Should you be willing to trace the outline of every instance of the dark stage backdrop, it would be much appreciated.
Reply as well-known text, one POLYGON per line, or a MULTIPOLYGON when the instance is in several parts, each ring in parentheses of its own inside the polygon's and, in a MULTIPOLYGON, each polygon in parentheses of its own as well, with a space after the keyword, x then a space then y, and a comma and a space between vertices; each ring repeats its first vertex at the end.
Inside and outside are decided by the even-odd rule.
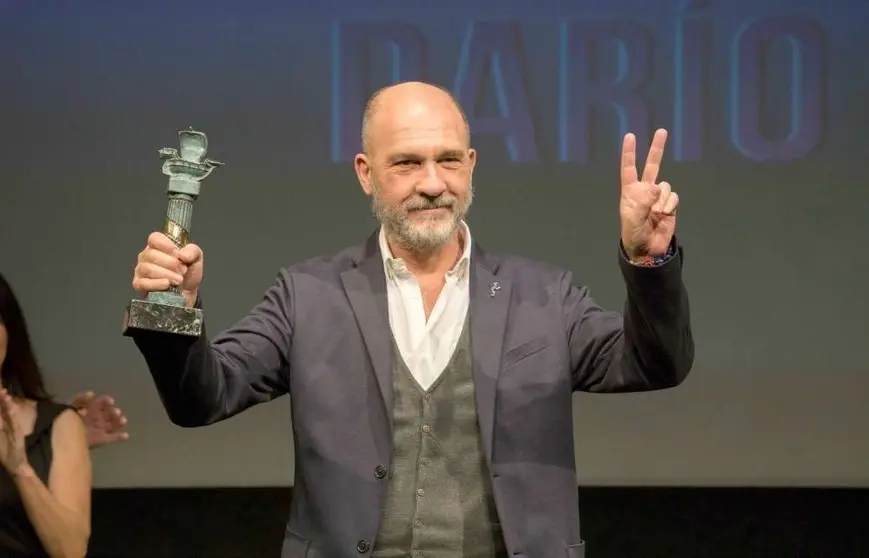
POLYGON ((186 431, 169 424, 139 354, 119 333, 136 253, 165 215, 165 179, 156 150, 177 145, 176 131, 192 125, 210 135, 210 156, 228 163, 207 180, 194 217, 194 237, 208 253, 204 294, 210 331, 226 327, 252 308, 282 266, 362 240, 375 226, 351 170, 363 101, 374 89, 399 79, 424 78, 452 88, 470 113, 474 143, 481 151, 470 225, 484 245, 567 266, 605 306, 620 308, 625 294, 615 259, 620 135, 633 130, 645 144, 656 126, 671 130, 663 176, 682 194, 679 234, 686 248, 685 276, 691 295, 697 346, 696 367, 684 387, 661 394, 576 397, 577 479, 581 485, 869 486, 867 318, 866 278, 869 273, 866 164, 869 85, 866 1, 633 0, 520 3, 444 0, 440 2, 262 1, 0 2, 0 262, 21 295, 52 389, 63 397, 85 387, 114 394, 130 416, 131 442, 95 454, 97 487, 278 486, 292 483, 293 461, 287 397, 210 428, 186 431))
MULTIPOLYGON (((864 558, 869 554, 866 534, 869 491, 856 489, 726 488, 652 488, 580 487, 579 494, 582 528, 588 558, 864 558)), ((278 558, 292 492, 291 488, 258 488, 240 487, 216 489, 103 489, 95 494, 94 536, 89 558, 278 558)))

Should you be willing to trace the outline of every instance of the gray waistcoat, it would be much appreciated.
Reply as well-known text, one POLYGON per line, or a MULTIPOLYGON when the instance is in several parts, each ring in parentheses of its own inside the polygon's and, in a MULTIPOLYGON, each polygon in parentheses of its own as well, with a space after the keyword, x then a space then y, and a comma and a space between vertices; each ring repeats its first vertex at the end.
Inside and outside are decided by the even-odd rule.
POLYGON ((437 558, 489 558, 507 556, 491 492, 490 479, 483 450, 477 417, 469 321, 466 320, 463 332, 454 354, 442 374, 427 392, 412 377, 393 339, 394 448, 385 507, 373 556, 380 558, 417 556, 437 558))

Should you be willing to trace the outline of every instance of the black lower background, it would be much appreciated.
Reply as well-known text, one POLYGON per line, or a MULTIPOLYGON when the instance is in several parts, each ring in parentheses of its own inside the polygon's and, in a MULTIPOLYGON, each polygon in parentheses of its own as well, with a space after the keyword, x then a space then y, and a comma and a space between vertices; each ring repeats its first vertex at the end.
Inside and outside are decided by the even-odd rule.
MULTIPOLYGON (((595 487, 579 489, 582 533, 587 542, 587 558, 718 558, 846 558, 869 557, 869 489, 719 488, 678 488, 595 487)), ((99 489, 94 491, 93 524, 90 558, 148 557, 197 558, 278 558, 293 491, 288 487, 264 488, 149 489, 99 489)))

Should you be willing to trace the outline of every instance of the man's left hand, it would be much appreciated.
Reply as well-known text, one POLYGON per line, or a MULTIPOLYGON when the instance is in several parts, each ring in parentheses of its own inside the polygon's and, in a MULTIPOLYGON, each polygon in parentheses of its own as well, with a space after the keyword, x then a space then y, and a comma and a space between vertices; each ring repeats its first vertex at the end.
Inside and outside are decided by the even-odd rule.
POLYGON ((629 258, 633 261, 666 255, 675 232, 676 218, 676 211, 679 201, 678 196, 667 182, 656 183, 667 138, 667 131, 659 128, 654 136, 641 179, 639 179, 636 163, 636 137, 632 134, 627 134, 624 139, 621 161, 621 191, 620 202, 621 236, 622 244, 629 258))
POLYGON ((122 410, 116 406, 114 399, 108 395, 97 396, 92 392, 88 391, 77 394, 71 403, 85 422, 89 447, 94 448, 128 440, 130 435, 122 429, 128 424, 122 410))

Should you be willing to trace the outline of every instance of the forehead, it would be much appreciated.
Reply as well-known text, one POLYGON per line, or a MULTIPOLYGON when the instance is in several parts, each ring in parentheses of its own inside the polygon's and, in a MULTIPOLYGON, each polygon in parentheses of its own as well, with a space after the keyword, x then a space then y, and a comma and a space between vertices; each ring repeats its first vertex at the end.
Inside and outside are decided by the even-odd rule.
POLYGON ((383 110, 375 137, 379 148, 385 152, 410 152, 425 155, 445 150, 455 150, 467 148, 467 134, 465 122, 457 109, 447 103, 432 104, 428 103, 410 103, 390 109, 383 110))

